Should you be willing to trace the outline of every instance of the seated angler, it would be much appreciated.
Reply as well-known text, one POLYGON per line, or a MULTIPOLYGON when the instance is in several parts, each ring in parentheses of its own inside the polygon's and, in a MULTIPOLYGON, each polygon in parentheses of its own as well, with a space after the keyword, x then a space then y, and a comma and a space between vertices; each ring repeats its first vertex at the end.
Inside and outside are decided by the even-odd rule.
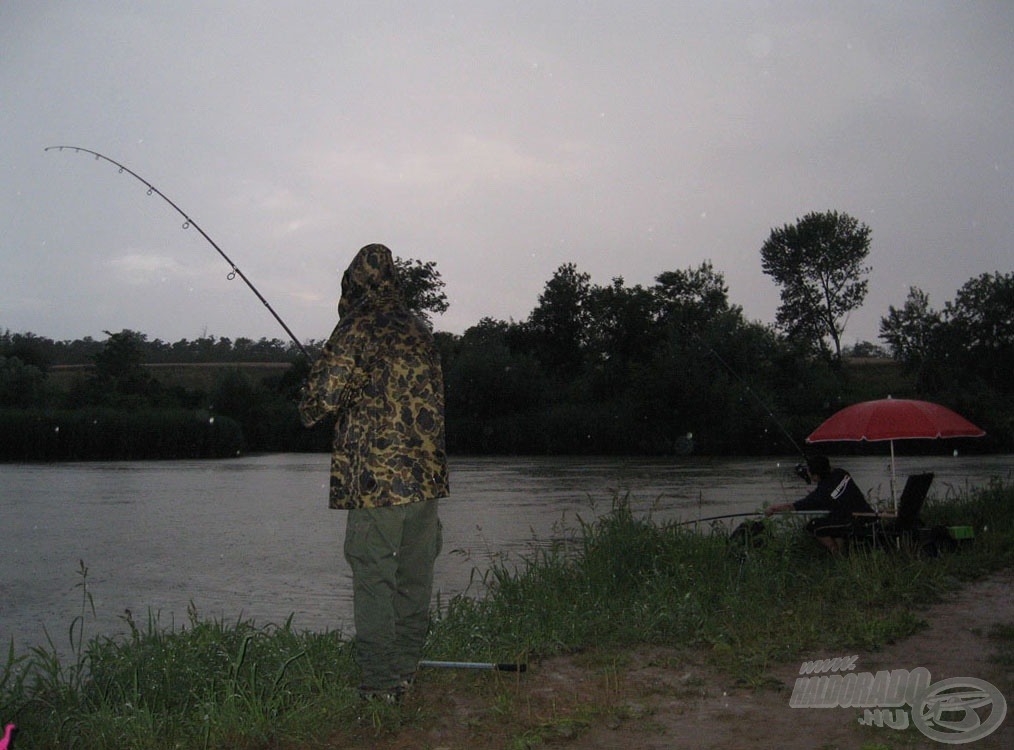
POLYGON ((848 472, 840 468, 832 468, 826 456, 819 455, 807 458, 807 472, 817 481, 817 486, 806 497, 791 503, 773 504, 765 510, 767 516, 786 511, 826 511, 827 515, 816 518, 807 523, 806 530, 831 552, 837 554, 843 550, 849 537, 853 534, 857 522, 852 514, 874 512, 865 497, 848 472))

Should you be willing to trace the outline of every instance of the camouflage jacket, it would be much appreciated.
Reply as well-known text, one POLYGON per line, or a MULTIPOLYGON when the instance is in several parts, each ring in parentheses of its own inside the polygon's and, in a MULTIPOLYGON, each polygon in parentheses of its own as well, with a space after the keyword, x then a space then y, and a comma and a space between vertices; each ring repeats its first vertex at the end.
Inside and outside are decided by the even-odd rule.
POLYGON ((449 492, 445 444, 443 381, 439 357, 428 325, 407 308, 399 292, 391 250, 381 245, 369 245, 360 250, 343 276, 338 323, 313 367, 298 406, 303 424, 310 427, 330 415, 336 416, 331 466, 329 507, 343 509, 399 505, 446 496, 449 492))

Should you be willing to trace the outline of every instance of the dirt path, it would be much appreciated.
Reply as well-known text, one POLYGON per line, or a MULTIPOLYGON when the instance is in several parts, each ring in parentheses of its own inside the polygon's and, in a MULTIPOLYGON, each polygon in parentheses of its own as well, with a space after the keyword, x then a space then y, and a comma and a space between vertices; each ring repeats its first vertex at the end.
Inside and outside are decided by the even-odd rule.
MULTIPOLYGON (((659 649, 646 649, 620 657, 581 655, 549 660, 494 691, 488 682, 507 678, 443 675, 423 680, 419 694, 411 697, 403 710, 415 717, 402 731, 380 735, 367 729, 357 738, 343 738, 341 747, 448 750, 553 747, 593 750, 628 748, 651 750, 766 748, 810 750, 941 748, 949 745, 929 738, 912 726, 905 730, 859 725, 862 709, 791 708, 788 702, 801 665, 788 663, 772 671, 773 685, 755 690, 738 687, 700 660, 659 649)), ((855 672, 927 668, 934 682, 953 677, 978 678, 1004 690, 1010 713, 996 732, 965 746, 979 750, 1014 748, 1014 675, 1004 673, 990 658, 994 651, 987 634, 995 624, 1014 624, 1014 571, 1003 572, 970 586, 922 615, 930 626, 918 634, 873 653, 857 653, 855 672)), ((813 654, 813 660, 849 654, 813 654)))

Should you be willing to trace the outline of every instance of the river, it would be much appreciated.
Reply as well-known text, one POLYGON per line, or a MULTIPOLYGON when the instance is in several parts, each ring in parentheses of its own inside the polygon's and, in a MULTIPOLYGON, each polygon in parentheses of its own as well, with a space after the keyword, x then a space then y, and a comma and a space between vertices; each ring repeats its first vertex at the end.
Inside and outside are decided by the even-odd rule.
MULTIPOLYGON (((5 647, 13 637, 16 651, 46 643, 46 632, 60 652, 68 651, 68 627, 84 610, 85 636, 126 632, 125 610, 144 626, 152 614, 163 627, 186 625, 190 605, 204 618, 253 619, 257 624, 282 623, 291 615, 295 629, 351 631, 350 579, 341 551, 346 513, 326 509, 328 456, 316 454, 275 454, 216 461, 33 464, 0 464, 0 643, 5 647)), ((487 570, 492 560, 513 560, 610 508, 616 496, 628 496, 634 511, 661 520, 683 520, 754 510, 766 503, 801 498, 807 487, 792 474, 795 459, 455 457, 450 461, 452 497, 440 502, 445 546, 436 568, 436 584, 442 599, 464 592, 478 593, 472 572, 487 570)), ((899 457, 898 476, 928 470, 937 473, 930 497, 944 498, 994 477, 1012 478, 1014 455, 899 457)), ((875 499, 890 499, 889 458, 866 456, 843 461, 861 487, 875 499)))

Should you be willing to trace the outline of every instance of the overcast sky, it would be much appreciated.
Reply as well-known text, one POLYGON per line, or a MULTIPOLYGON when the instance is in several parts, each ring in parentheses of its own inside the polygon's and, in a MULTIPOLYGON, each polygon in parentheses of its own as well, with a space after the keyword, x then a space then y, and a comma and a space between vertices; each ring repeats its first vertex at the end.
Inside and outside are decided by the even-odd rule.
POLYGON ((1008 0, 783 2, 645 0, 401 2, 168 0, 157 2, 0 0, 0 328, 63 340, 131 328, 168 341, 213 336, 286 339, 285 333, 209 244, 141 184, 87 155, 42 150, 48 145, 82 145, 122 162, 166 193, 220 245, 301 339, 325 339, 336 320, 338 273, 364 243, 384 242, 400 257, 437 261, 451 306, 435 328, 459 333, 484 317, 524 320, 557 267, 571 261, 603 286, 619 275, 629 284, 650 285, 658 274, 711 261, 750 320, 772 323, 779 303, 778 288, 761 271, 760 248, 772 230, 814 211, 839 210, 872 227, 870 294, 846 327, 846 343, 877 338, 879 319, 918 285, 939 310, 971 276, 1014 268, 1014 4, 1008 0))

